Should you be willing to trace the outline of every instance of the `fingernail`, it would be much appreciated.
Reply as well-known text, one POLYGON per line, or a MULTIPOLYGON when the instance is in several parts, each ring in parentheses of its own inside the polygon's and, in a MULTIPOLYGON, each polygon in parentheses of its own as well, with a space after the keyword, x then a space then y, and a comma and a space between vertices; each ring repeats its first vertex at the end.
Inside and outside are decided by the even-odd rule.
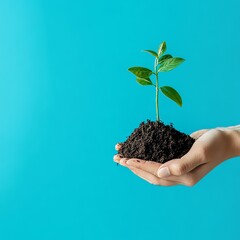
POLYGON ((160 168, 158 171, 158 177, 163 178, 167 177, 171 175, 169 170, 168 167, 162 167, 164 168, 160 168))

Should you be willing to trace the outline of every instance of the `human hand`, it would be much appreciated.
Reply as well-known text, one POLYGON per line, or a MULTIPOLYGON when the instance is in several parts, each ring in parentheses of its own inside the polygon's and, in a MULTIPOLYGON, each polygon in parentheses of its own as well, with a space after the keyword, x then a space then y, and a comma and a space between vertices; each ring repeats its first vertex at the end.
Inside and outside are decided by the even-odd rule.
MULTIPOLYGON (((195 138, 196 140, 189 152, 179 159, 174 159, 162 164, 156 162, 143 160, 134 158, 129 159, 123 158, 118 154, 114 156, 114 161, 129 169, 138 176, 151 183, 156 185, 167 186, 179 185, 180 184, 187 186, 193 186, 219 164, 228 159, 240 155, 240 128, 238 125, 237 127, 219 128, 209 130, 207 129, 198 131, 191 134, 191 137, 195 138)), ((117 151, 122 146, 118 144, 115 147, 117 151)))

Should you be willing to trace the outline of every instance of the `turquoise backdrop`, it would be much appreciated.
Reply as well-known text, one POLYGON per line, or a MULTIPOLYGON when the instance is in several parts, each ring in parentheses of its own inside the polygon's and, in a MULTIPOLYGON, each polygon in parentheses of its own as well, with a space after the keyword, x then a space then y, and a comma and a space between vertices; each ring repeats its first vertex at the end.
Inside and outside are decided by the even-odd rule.
POLYGON ((240 2, 236 0, 197 0, 173 1, 154 0, 150 1, 136 0, 126 1, 94 0, 90 1, 84 0, 1 0, 0 7, 0 240, 7 240, 76 240, 136 240, 162 239, 173 240, 213 240, 240 239, 239 229, 240 201, 240 163, 238 158, 225 162, 194 187, 156 187, 136 177, 128 170, 116 165, 112 159, 115 153, 114 146, 118 141, 123 141, 141 121, 148 119, 155 120, 154 89, 150 87, 144 88, 137 84, 127 68, 134 65, 152 66, 153 57, 140 51, 146 49, 156 49, 161 41, 166 40, 169 52, 177 56, 184 57, 187 61, 178 69, 160 76, 161 84, 174 86, 183 95, 183 108, 160 96, 160 109, 161 119, 166 123, 172 122, 176 128, 187 133, 204 128, 235 125, 240 123, 239 95, 240 83, 239 61, 240 49, 240 2))

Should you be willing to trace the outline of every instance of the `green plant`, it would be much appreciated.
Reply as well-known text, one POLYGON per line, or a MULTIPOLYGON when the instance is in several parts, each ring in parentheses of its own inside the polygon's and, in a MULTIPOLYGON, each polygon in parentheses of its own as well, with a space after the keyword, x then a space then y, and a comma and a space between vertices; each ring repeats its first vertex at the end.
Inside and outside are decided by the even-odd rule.
POLYGON ((143 50, 146 52, 154 56, 155 57, 154 66, 154 71, 144 67, 132 67, 128 69, 131 72, 136 76, 136 81, 140 84, 144 86, 155 86, 156 92, 156 118, 158 122, 159 120, 159 103, 158 105, 159 99, 158 101, 159 95, 159 90, 166 96, 175 102, 180 106, 182 106, 182 100, 180 94, 173 88, 169 86, 165 86, 159 87, 159 73, 162 72, 167 72, 172 70, 178 66, 185 61, 183 58, 176 57, 172 57, 172 55, 168 54, 163 55, 165 54, 167 48, 166 43, 165 41, 160 44, 160 45, 158 49, 158 53, 152 50, 143 50), (155 75, 155 84, 151 81, 150 77, 151 75, 155 75))

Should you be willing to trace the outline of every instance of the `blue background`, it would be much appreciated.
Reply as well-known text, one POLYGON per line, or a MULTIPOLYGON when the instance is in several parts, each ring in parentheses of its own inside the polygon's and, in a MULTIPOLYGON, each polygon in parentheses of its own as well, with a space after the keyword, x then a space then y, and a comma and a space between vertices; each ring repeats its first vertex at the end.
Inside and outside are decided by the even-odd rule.
POLYGON ((179 108, 176 104, 161 96, 160 101, 160 109, 161 119, 166 123, 173 122, 175 127, 187 133, 200 129, 239 124, 240 118, 239 103, 240 74, 239 70, 240 40, 240 17, 239 12, 240 2, 236 0, 162 1, 158 0, 146 1, 140 0, 126 1, 94 0, 90 1, 36 0, 2 0, 0 4, 0 221, 0 236, 2 240, 22 239, 26 240, 59 239, 76 239, 87 240, 98 239, 111 240, 136 239, 140 240, 151 239, 186 240, 199 239, 239 239, 240 191, 240 166, 238 158, 225 162, 194 187, 156 187, 138 178, 126 169, 119 167, 112 161, 115 143, 124 140, 140 122, 148 118, 155 120, 154 89, 150 87, 143 88, 135 82, 134 78, 126 69, 131 66, 140 65, 152 68, 153 58, 140 50, 147 49, 157 49, 160 42, 166 40, 169 52, 176 56, 184 57, 187 61, 178 69, 160 76, 162 85, 170 85, 178 89, 183 98, 183 108, 179 108))

